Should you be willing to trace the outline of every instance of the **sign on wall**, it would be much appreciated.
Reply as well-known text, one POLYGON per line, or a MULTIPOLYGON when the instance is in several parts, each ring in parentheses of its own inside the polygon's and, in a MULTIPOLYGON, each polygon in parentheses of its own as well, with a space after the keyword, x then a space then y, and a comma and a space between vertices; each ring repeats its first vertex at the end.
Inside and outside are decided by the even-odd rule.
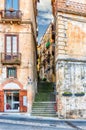
POLYGON ((27 96, 23 96, 23 106, 27 106, 27 96))

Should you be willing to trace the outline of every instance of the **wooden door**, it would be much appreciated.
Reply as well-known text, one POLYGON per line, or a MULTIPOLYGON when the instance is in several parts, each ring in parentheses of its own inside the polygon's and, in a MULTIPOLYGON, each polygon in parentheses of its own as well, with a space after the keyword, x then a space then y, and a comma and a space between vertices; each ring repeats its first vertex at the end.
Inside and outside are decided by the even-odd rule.
POLYGON ((0 89, 0 112, 4 112, 4 91, 1 91, 0 89))

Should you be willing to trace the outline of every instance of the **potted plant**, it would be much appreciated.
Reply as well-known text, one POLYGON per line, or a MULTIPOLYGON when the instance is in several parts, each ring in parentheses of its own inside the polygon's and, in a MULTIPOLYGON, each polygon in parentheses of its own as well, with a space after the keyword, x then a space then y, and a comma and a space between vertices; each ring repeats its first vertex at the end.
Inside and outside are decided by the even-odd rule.
POLYGON ((15 62, 19 62, 19 59, 17 58, 16 57, 15 62))
POLYGON ((84 96, 86 94, 83 92, 78 92, 73 95, 77 96, 84 96))
POLYGON ((72 93, 68 91, 65 92, 61 94, 64 96, 72 96, 72 93))
POLYGON ((47 79, 45 78, 43 78, 43 81, 47 81, 47 79))

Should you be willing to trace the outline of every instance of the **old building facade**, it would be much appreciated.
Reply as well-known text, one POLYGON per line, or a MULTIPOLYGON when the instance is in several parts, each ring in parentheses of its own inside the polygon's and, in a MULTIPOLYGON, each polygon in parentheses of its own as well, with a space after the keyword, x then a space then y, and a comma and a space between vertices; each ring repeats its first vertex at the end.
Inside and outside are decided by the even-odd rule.
POLYGON ((36 91, 37 84, 36 63, 36 31, 37 25, 36 21, 37 9, 37 0, 27 0, 29 1, 21 0, 1 0, 0 3, 0 51, 1 56, 0 57, 0 112, 28 112, 28 114, 30 114, 32 105, 36 91))
POLYGON ((56 87, 58 94, 56 98, 57 102, 57 112, 59 117, 70 118, 86 118, 86 1, 84 0, 80 1, 82 0, 52 0, 52 6, 53 14, 55 18, 56 34, 55 41, 56 47, 55 52, 56 72, 56 87))
POLYGON ((41 41, 38 47, 38 58, 39 72, 39 76, 41 80, 42 78, 42 80, 46 78, 47 81, 51 82, 55 82, 55 63, 54 65, 55 61, 54 63, 55 59, 55 54, 54 56, 55 52, 54 54, 55 47, 54 44, 55 36, 54 31, 54 27, 53 23, 50 23, 50 24, 46 30, 46 31, 43 36, 41 41))

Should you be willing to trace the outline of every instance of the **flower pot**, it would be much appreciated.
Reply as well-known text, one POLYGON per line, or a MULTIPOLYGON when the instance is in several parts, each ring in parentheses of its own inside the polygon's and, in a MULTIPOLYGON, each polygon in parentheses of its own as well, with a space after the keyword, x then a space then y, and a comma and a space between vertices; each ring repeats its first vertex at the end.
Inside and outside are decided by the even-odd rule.
POLYGON ((13 8, 9 8, 9 11, 12 12, 15 10, 13 8))
POLYGON ((86 94, 83 92, 79 92, 81 93, 76 93, 73 95, 78 96, 84 96, 86 94))
POLYGON ((61 95, 66 96, 70 96, 68 97, 72 96, 72 93, 70 92, 65 92, 61 95))

